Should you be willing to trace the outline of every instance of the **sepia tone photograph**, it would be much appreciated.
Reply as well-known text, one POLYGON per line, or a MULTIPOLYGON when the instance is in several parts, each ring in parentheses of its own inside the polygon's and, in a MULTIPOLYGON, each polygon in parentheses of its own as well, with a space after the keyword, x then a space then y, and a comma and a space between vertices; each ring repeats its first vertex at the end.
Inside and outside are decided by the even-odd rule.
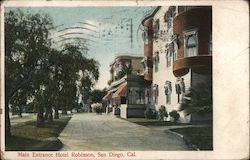
POLYGON ((216 130, 214 126, 214 99, 218 99, 214 93, 214 76, 219 71, 214 69, 214 53, 213 4, 204 5, 167 4, 159 5, 75 6, 4 6, 2 11, 1 31, 4 35, 1 40, 2 47, 1 60, 1 86, 1 120, 1 141, 1 157, 5 160, 5 152, 14 151, 17 159, 121 159, 137 159, 142 152, 159 151, 163 153, 167 151, 192 151, 192 153, 203 151, 214 152, 214 134, 216 130))

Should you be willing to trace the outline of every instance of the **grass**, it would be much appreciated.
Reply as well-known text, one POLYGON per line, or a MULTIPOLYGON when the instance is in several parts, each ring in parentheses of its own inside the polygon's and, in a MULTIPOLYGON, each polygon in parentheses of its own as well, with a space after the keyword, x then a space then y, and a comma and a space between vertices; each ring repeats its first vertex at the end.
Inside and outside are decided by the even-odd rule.
POLYGON ((36 121, 34 120, 25 122, 18 125, 16 125, 12 126, 12 135, 11 137, 7 137, 6 142, 6 150, 11 151, 16 151, 20 150, 29 151, 49 150, 54 151, 59 150, 62 146, 62 145, 61 141, 57 138, 70 119, 70 117, 60 117, 60 119, 56 119, 52 122, 46 122, 44 127, 40 128, 36 128, 36 121))
POLYGON ((145 126, 164 126, 179 125, 188 125, 187 123, 183 124, 184 123, 173 122, 165 121, 161 121, 157 119, 153 119, 139 118, 126 118, 128 119, 121 118, 121 119, 134 123, 145 126))
POLYGON ((17 116, 19 117, 14 117, 10 118, 11 124, 11 125, 15 125, 25 123, 23 122, 31 121, 36 119, 36 114, 32 114, 30 115, 21 117, 17 116))
POLYGON ((201 150, 213 150, 213 134, 212 127, 210 126, 208 127, 192 127, 184 128, 170 129, 170 130, 181 134, 185 136, 191 143, 195 145, 201 150))

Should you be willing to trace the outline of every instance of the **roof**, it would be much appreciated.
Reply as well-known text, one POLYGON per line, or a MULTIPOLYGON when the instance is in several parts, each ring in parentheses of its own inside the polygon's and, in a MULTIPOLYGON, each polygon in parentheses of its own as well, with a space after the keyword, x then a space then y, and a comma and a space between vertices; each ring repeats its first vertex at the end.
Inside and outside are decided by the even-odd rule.
POLYGON ((144 16, 146 17, 142 20, 141 24, 143 25, 146 20, 153 17, 158 11, 161 7, 162 6, 157 6, 153 11, 153 12, 144 16))

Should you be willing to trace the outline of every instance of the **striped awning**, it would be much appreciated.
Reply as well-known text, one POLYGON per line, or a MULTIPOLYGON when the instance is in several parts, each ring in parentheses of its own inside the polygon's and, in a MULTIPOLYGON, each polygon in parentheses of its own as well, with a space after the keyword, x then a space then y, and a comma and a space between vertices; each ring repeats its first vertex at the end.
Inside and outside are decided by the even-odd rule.
POLYGON ((121 85, 118 89, 112 96, 112 98, 114 98, 122 96, 126 96, 127 83, 125 83, 121 85))
POLYGON ((110 99, 112 96, 112 92, 108 92, 102 99, 102 100, 106 100, 106 101, 110 99))

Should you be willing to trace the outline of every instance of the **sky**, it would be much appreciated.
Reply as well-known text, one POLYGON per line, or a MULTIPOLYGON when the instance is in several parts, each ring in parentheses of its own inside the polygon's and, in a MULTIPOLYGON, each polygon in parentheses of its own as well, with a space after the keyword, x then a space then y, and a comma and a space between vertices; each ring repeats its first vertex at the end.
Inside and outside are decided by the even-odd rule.
MULTIPOLYGON (((123 54, 136 55, 143 56, 143 52, 142 29, 141 22, 143 18, 147 13, 151 12, 154 7, 31 7, 23 7, 19 9, 33 13, 44 12, 50 15, 56 28, 55 30, 51 31, 51 37, 56 43, 56 47, 60 47, 65 42, 75 42, 77 38, 84 38, 86 41, 86 45, 88 48, 88 57, 96 59, 100 65, 99 67, 100 75, 99 79, 95 87, 97 89, 102 89, 108 86, 107 82, 110 78, 109 66, 115 58, 115 56, 123 54)), ((5 11, 12 9, 17 9, 15 8, 6 8, 5 11)))

